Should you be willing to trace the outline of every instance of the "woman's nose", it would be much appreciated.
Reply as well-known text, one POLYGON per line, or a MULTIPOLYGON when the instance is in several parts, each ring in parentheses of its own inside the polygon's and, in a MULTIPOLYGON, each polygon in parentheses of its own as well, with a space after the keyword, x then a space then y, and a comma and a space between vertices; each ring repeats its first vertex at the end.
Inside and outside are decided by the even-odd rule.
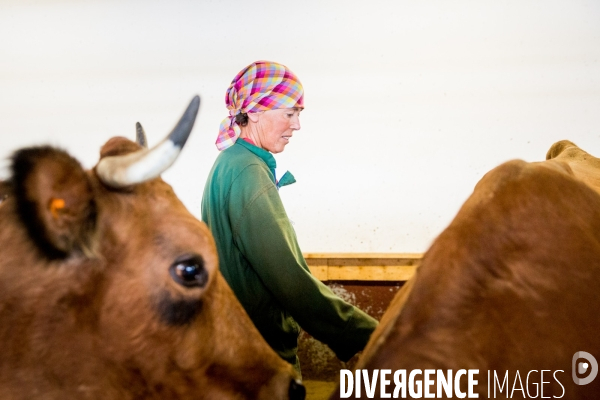
POLYGON ((291 129, 298 130, 302 129, 301 128, 299 117, 300 116, 295 116, 292 118, 291 125, 291 129))

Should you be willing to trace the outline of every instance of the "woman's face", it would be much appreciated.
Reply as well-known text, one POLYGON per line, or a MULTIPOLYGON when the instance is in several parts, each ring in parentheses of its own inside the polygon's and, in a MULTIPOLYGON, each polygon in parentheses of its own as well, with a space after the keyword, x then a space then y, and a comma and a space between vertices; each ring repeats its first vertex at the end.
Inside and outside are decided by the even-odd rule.
POLYGON ((272 153, 278 153, 282 152, 292 136, 294 131, 300 129, 299 115, 302 110, 299 108, 291 108, 287 109, 277 109, 266 111, 260 114, 258 121, 258 139, 260 143, 257 143, 258 146, 272 153))

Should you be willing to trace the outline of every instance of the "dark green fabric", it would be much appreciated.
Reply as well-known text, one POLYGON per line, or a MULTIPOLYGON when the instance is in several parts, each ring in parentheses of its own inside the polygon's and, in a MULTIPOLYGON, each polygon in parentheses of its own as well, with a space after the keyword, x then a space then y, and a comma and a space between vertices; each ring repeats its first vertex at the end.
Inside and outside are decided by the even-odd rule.
POLYGON ((202 219, 209 227, 216 240, 221 272, 254 323, 269 345, 284 359, 297 366, 297 342, 300 331, 299 325, 315 338, 327 344, 342 361, 346 361, 365 346, 377 323, 375 319, 337 297, 328 287, 312 276, 300 250, 295 233, 282 204, 275 182, 274 171, 276 164, 274 157, 268 152, 239 139, 234 145, 219 154, 207 180, 202 201, 202 219))

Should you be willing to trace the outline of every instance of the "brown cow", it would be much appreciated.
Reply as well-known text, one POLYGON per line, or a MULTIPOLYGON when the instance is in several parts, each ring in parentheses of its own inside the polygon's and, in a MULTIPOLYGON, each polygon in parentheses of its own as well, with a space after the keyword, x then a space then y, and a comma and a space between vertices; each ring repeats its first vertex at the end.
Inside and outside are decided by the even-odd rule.
POLYGON ((113 138, 101 149, 101 160, 92 171, 84 171, 78 162, 63 151, 48 147, 27 148, 16 152, 12 159, 12 177, 9 197, 0 205, 0 399, 271 399, 304 398, 304 390, 290 365, 279 358, 262 339, 220 274, 214 241, 205 225, 191 215, 166 183, 157 176, 174 161, 193 126, 199 103, 196 97, 170 136, 150 151, 124 138, 113 138))
MULTIPOLYGON (((460 370, 479 370, 471 390, 481 398, 534 398, 551 397, 570 399, 597 399, 600 392, 600 377, 585 385, 576 384, 573 380, 593 376, 593 369, 574 371, 587 364, 577 361, 576 352, 585 351, 600 360, 600 294, 600 195, 583 182, 596 182, 600 172, 582 161, 597 160, 569 144, 561 152, 557 144, 549 153, 550 162, 528 163, 518 160, 507 162, 486 174, 451 223, 434 242, 425 255, 416 275, 396 297, 373 335, 356 368, 372 378, 373 371, 391 370, 385 393, 392 394, 396 387, 392 374, 405 369, 407 380, 411 371, 422 370, 414 376, 423 385, 425 370, 435 370, 429 377, 435 381, 427 390, 437 396, 437 377, 451 369, 454 379, 460 370), (576 175, 587 172, 580 180, 576 175)), ((466 373, 458 379, 459 392, 467 395, 469 379, 466 373)), ((418 386, 413 386, 414 393, 406 392, 406 398, 419 398, 418 386)), ((330 398, 339 399, 342 393, 339 387, 330 398)), ((374 398, 381 398, 381 390, 377 387, 374 398)), ((425 387, 421 385, 421 396, 425 397, 425 387)), ((356 398, 355 390, 350 397, 356 398)))

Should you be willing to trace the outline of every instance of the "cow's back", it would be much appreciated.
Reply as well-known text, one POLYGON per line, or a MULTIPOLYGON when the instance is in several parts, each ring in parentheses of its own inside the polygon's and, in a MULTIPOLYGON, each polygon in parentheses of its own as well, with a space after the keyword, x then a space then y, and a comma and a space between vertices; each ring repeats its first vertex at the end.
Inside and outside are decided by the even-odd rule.
POLYGON ((597 337, 600 326, 596 313, 600 306, 600 298, 597 294, 600 283, 600 195, 572 175, 567 165, 513 161, 504 164, 488 173, 479 183, 448 228, 443 231, 424 256, 403 306, 392 316, 387 316, 389 326, 382 324, 374 335, 379 340, 365 354, 358 367, 364 369, 416 370, 437 369, 446 370, 479 369, 479 397, 487 395, 487 371, 496 371, 500 377, 509 370, 511 387, 516 372, 548 370, 557 372, 560 385, 550 376, 543 395, 560 397, 564 391, 570 399, 593 399, 600 390, 600 378, 586 386, 577 386, 571 377, 572 356, 579 351, 600 355, 600 342, 597 337))

